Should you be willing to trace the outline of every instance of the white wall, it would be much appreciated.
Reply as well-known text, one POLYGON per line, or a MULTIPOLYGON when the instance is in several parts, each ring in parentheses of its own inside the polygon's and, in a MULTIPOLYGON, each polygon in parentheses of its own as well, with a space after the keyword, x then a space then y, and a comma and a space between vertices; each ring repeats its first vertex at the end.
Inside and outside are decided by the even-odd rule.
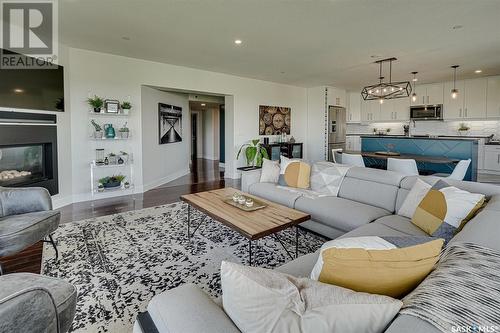
POLYGON ((203 158, 213 160, 219 160, 219 110, 215 108, 209 108, 199 113, 203 114, 203 158))
POLYGON ((143 178, 143 187, 145 191, 178 178, 189 173, 190 145, 191 133, 188 94, 165 92, 150 87, 142 86, 141 93, 142 162, 143 178), (160 145, 158 135, 158 103, 162 103, 177 106, 182 108, 182 141, 180 142, 160 145))
POLYGON ((235 162, 235 151, 240 145, 253 138, 258 138, 258 105, 275 105, 292 107, 292 120, 291 133, 299 143, 306 140, 307 102, 306 89, 297 87, 189 68, 72 48, 68 51, 69 93, 67 104, 67 113, 62 116, 70 118, 71 132, 60 139, 67 142, 71 139, 71 151, 65 149, 65 155, 60 156, 60 172, 65 175, 61 183, 70 184, 74 201, 90 199, 89 163, 94 157, 94 151, 88 138, 91 133, 89 122, 88 108, 85 101, 89 94, 97 94, 103 97, 130 100, 133 106, 129 120, 129 126, 131 130, 131 140, 127 143, 135 158, 135 191, 143 192, 143 164, 147 162, 142 157, 142 132, 141 87, 145 85, 190 91, 225 95, 226 113, 226 177, 238 177, 236 168, 244 164, 244 158, 235 162))

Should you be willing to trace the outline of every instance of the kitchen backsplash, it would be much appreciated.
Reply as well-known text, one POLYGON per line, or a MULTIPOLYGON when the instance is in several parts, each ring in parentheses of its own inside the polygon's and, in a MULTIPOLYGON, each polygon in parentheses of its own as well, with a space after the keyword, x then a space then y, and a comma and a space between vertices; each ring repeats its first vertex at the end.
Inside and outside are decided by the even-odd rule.
MULTIPOLYGON (((496 138, 500 138, 500 121, 418 121, 415 123, 410 123, 410 133, 413 135, 459 135, 458 129, 461 123, 467 124, 470 128, 470 129, 467 135, 474 136, 486 136, 494 134, 496 138)), ((400 123, 375 123, 367 125, 355 124, 347 124, 347 134, 373 134, 373 129, 376 128, 377 130, 385 133, 389 128, 391 129, 389 133, 394 135, 403 134, 403 125, 408 125, 409 122, 402 122, 400 123)))

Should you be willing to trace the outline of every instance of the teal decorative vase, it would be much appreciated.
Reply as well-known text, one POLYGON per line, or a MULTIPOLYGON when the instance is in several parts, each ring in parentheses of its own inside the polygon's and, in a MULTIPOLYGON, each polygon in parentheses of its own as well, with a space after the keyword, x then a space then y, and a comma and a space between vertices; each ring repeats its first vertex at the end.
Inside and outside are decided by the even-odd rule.
POLYGON ((105 133, 105 137, 110 139, 115 138, 116 132, 115 134, 115 129, 114 129, 112 124, 105 124, 104 127, 105 133))

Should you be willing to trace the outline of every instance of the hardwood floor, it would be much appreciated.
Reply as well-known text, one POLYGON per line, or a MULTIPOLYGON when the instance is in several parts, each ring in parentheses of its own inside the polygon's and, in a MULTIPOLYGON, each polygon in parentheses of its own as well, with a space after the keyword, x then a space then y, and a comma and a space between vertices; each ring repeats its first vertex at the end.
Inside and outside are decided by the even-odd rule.
POLYGON ((192 172, 188 175, 141 194, 132 195, 86 202, 72 204, 58 209, 61 213, 61 223, 65 223, 73 221, 77 221, 89 218, 102 216, 166 204, 179 201, 181 195, 228 187, 230 186, 239 188, 240 181, 236 180, 224 179, 224 171, 219 169, 217 161, 198 159, 192 163, 192 172))

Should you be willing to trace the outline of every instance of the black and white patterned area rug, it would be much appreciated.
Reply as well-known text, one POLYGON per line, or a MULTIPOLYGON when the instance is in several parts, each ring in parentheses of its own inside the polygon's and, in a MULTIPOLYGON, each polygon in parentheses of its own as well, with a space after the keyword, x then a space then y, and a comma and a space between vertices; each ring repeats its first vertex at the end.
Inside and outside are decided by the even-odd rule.
MULTIPOLYGON (((54 252, 49 243, 45 245, 43 259, 43 274, 61 278, 74 284, 78 290, 78 300, 76 314, 71 331, 76 332, 131 332, 137 313, 145 310, 150 299, 155 295, 186 283, 195 283, 215 298, 220 295, 220 264, 224 260, 246 264, 248 259, 248 241, 237 233, 197 211, 192 210, 192 224, 204 222, 191 240, 187 241, 187 206, 181 202, 172 204, 69 223, 61 225, 55 234, 60 254, 57 264, 54 258, 54 252)), ((270 236, 253 243, 253 265, 262 267, 273 268, 291 260, 280 244, 270 236)), ((318 249, 325 240, 312 234, 301 231, 299 241, 300 254, 310 253, 318 249)), ((280 233, 280 237, 286 244, 290 243, 289 251, 294 254, 295 231, 290 229, 280 233)))

